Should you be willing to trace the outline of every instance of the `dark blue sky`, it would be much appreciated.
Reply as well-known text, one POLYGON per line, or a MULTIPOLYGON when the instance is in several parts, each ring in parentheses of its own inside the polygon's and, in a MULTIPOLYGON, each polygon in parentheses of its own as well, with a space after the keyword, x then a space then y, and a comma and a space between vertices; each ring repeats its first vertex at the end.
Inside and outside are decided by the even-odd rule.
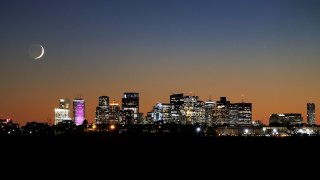
MULTIPOLYGON (((152 104, 158 101, 167 101, 170 92, 183 92, 196 91, 204 100, 211 91, 216 99, 220 96, 227 96, 238 102, 241 93, 247 94, 248 100, 256 103, 256 118, 265 120, 268 114, 278 111, 293 111, 304 112, 306 101, 319 101, 320 86, 316 82, 320 76, 319 70, 320 44, 320 1, 312 0, 189 0, 104 0, 80 0, 76 1, 56 0, 1 0, 0 5, 0 35, 1 83, 7 85, 2 87, 0 109, 16 116, 21 119, 26 117, 18 113, 19 98, 28 101, 35 93, 37 98, 44 99, 38 104, 50 103, 43 111, 50 114, 57 99, 66 96, 73 97, 80 94, 89 100, 88 114, 90 120, 98 95, 109 95, 119 100, 122 92, 132 90, 141 92, 144 96, 142 106, 143 112, 151 109, 152 104), (42 61, 36 63, 28 54, 28 48, 33 44, 42 44, 45 48, 45 55, 42 61), (271 105, 275 102, 280 105, 275 108, 271 105), (293 104, 292 99, 299 97, 293 104)), ((35 112, 32 116, 40 119, 48 115, 39 115, 35 112)))

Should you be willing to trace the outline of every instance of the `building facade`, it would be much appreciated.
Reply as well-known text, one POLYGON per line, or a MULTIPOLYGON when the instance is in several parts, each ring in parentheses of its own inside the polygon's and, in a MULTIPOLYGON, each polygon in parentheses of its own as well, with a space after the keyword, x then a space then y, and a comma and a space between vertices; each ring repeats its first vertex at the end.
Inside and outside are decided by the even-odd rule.
POLYGON ((112 123, 118 124, 122 122, 121 113, 120 104, 115 101, 114 100, 111 104, 110 102, 109 115, 109 122, 112 123))
POLYGON ((73 100, 73 116, 75 124, 75 125, 79 126, 77 125, 82 125, 85 119, 85 102, 84 100, 80 98, 77 98, 73 100))
POLYGON ((315 104, 313 103, 307 103, 307 123, 310 125, 316 124, 315 119, 315 104))
POLYGON ((99 99, 99 103, 97 107, 96 108, 96 115, 95 120, 97 124, 104 124, 108 123, 109 117, 109 96, 100 96, 99 99))
POLYGON ((59 102, 59 108, 55 108, 54 110, 55 116, 55 120, 54 124, 56 125, 64 121, 71 121, 70 112, 70 100, 68 99, 60 99, 59 102))
POLYGON ((122 100, 122 110, 125 111, 129 110, 133 111, 134 119, 136 121, 138 120, 139 108, 139 93, 124 93, 122 100))
POLYGON ((252 103, 247 103, 241 102, 243 103, 235 103, 237 107, 238 111, 238 120, 237 124, 242 125, 248 125, 252 124, 252 103))
POLYGON ((166 123, 171 122, 172 118, 171 117, 171 104, 159 103, 157 103, 153 108, 153 110, 147 114, 148 118, 149 121, 159 123, 166 123))
POLYGON ((183 110, 184 99, 184 95, 181 93, 179 94, 174 94, 170 95, 171 114, 171 121, 178 124, 181 124, 182 118, 182 114, 181 110, 183 110))
POLYGON ((279 126, 284 125, 282 126, 291 125, 297 125, 302 123, 303 121, 302 115, 299 113, 283 113, 281 114, 271 114, 269 120, 269 126, 279 126))
POLYGON ((218 101, 216 102, 216 106, 214 110, 214 123, 212 124, 219 125, 226 124, 230 124, 229 111, 230 102, 229 100, 228 102, 226 97, 220 97, 220 101, 218 101))
POLYGON ((66 98, 64 99, 60 99, 59 102, 59 109, 66 109, 70 110, 70 100, 66 98))
POLYGON ((205 112, 205 123, 210 126, 212 126, 213 122, 214 114, 215 103, 210 99, 207 101, 206 101, 204 106, 205 112))

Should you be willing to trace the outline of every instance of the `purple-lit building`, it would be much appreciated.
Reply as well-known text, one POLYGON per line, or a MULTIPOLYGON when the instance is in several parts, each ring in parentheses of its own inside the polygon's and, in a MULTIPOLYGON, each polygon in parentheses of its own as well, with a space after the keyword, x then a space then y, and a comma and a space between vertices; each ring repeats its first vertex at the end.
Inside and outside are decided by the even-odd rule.
POLYGON ((82 125, 85 119, 85 102, 84 100, 80 98, 75 98, 77 99, 73 100, 73 112, 74 120, 76 125, 82 125))

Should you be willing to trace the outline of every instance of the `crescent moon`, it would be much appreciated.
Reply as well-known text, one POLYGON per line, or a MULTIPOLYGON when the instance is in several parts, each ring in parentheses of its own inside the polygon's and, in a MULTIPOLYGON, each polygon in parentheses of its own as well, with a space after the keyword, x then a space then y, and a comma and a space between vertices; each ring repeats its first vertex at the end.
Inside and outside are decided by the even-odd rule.
POLYGON ((40 59, 44 54, 44 49, 42 45, 40 45, 41 49, 42 49, 41 54, 37 57, 33 59, 40 59))

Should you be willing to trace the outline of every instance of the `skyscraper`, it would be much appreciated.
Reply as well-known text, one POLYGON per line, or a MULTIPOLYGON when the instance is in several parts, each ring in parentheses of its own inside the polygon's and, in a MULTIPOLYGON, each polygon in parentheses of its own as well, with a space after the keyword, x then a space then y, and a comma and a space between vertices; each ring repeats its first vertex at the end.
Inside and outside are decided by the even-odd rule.
POLYGON ((216 106, 214 110, 214 123, 215 125, 222 124, 230 124, 229 112, 230 102, 229 100, 228 102, 226 97, 220 97, 220 101, 218 101, 216 102, 216 106))
POLYGON ((77 99, 73 100, 73 112, 74 120, 76 125, 82 125, 85 119, 85 102, 84 100, 80 98, 75 98, 77 99))
POLYGON ((70 103, 69 99, 60 99, 59 102, 59 108, 55 108, 55 120, 54 124, 56 125, 64 121, 69 121, 71 120, 70 115, 70 103))
POLYGON ((120 123, 120 117, 121 113, 120 108, 119 102, 118 104, 116 101, 112 101, 114 102, 110 103, 109 112, 109 121, 112 123, 120 123))
POLYGON ((139 109, 139 93, 124 93, 122 100, 122 109, 123 111, 132 110, 133 112, 133 116, 135 121, 137 121, 138 117, 139 109))
POLYGON ((307 123, 310 125, 315 124, 315 104, 313 103, 307 103, 307 123))
POLYGON ((181 123, 182 117, 181 111, 183 108, 184 100, 184 96, 181 92, 180 94, 174 94, 170 95, 170 99, 171 109, 172 122, 179 123, 181 123))
POLYGON ((235 103, 238 109, 238 124, 244 125, 248 125, 252 124, 252 103, 247 103, 241 102, 243 103, 235 103))
POLYGON ((205 112, 205 122, 206 124, 211 126, 213 122, 213 118, 214 112, 215 104, 211 99, 211 98, 207 101, 206 101, 204 106, 205 112))
POLYGON ((97 107, 96 108, 96 116, 95 120, 97 124, 100 124, 107 123, 107 122, 109 119, 109 96, 100 96, 99 99, 99 103, 97 107))

